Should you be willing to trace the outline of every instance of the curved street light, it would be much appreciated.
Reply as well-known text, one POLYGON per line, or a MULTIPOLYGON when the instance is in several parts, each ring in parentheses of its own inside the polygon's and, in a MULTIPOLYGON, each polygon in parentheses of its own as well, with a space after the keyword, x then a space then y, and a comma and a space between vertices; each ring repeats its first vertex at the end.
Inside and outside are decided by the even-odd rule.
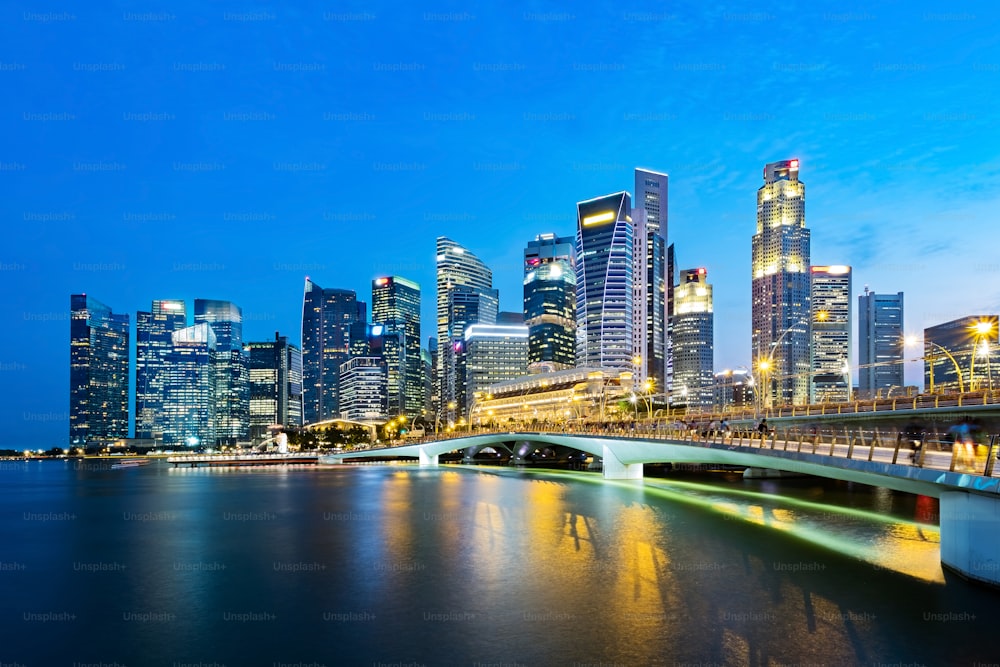
MULTIPOLYGON (((963 374, 960 365, 953 355, 945 348, 939 344, 924 339, 925 354, 924 359, 928 361, 929 377, 929 385, 928 392, 934 394, 934 355, 928 355, 926 352, 926 346, 932 346, 938 348, 953 363, 957 375, 958 383, 959 393, 964 393, 964 387, 963 374)), ((915 344, 917 340, 915 336, 908 336, 905 340, 906 343, 915 344)))

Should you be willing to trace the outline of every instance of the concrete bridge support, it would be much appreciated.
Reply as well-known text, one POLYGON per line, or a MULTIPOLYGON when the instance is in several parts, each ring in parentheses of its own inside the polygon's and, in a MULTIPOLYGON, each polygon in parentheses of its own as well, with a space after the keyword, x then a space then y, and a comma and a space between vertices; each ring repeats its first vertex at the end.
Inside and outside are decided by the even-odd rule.
POLYGON ((940 494, 940 556, 942 565, 969 579, 1000 588, 1000 515, 1000 498, 979 495, 958 491, 948 491, 940 494))
POLYGON ((622 463, 607 445, 603 445, 603 474, 606 479, 643 479, 643 463, 638 463, 626 464, 622 463))
POLYGON ((421 448, 418 450, 419 460, 419 466, 438 466, 438 455, 430 455, 425 448, 421 448))

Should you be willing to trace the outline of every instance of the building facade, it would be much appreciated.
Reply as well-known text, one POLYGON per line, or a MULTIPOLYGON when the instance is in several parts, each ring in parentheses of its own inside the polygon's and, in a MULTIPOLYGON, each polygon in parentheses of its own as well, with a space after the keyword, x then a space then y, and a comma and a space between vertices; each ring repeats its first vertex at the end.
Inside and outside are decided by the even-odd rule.
POLYGON ((637 168, 634 173, 635 195, 632 217, 635 228, 633 259, 634 263, 633 330, 635 356, 638 361, 635 375, 640 383, 652 379, 655 390, 661 392, 666 390, 667 321, 669 312, 667 308, 668 288, 667 244, 668 174, 637 168))
POLYGON ((340 366, 350 358, 352 324, 367 322, 367 305, 362 301, 358 301, 354 291, 346 289, 324 289, 306 277, 302 321, 302 334, 304 423, 309 424, 340 416, 339 396, 340 366))
POLYGON ((165 446, 183 447, 212 446, 216 443, 216 393, 218 385, 215 375, 216 367, 216 336, 209 323, 200 323, 171 333, 171 345, 164 357, 163 370, 162 441, 165 446))
POLYGON ((420 328, 420 288, 418 284, 398 276, 387 276, 374 279, 372 283, 372 326, 382 326, 388 333, 400 335, 398 359, 386 359, 388 374, 388 414, 393 416, 404 415, 412 419, 422 414, 424 407, 423 363, 421 359, 420 328))
POLYGON ((273 341, 247 343, 246 350, 249 367, 249 402, 250 436, 256 440, 267 436, 272 427, 302 427, 302 358, 300 349, 276 332, 273 341))
POLYGON ((674 376, 672 402, 683 403, 690 409, 705 410, 712 408, 714 400, 713 391, 715 383, 714 372, 714 322, 712 286, 707 282, 707 272, 704 267, 680 271, 683 280, 675 286, 674 295, 673 331, 674 341, 674 376))
POLYGON ((764 169, 764 185, 757 191, 757 227, 752 242, 752 354, 762 400, 766 406, 789 404, 801 405, 809 402, 811 365, 810 276, 810 233, 805 224, 805 186, 799 179, 799 160, 792 159, 767 164, 764 169))
POLYGON ((465 391, 464 404, 467 409, 466 417, 470 420, 476 417, 476 407, 489 392, 489 387, 494 384, 524 376, 527 371, 529 351, 529 328, 525 325, 506 325, 472 324, 466 328, 464 352, 465 391))
POLYGON ((342 396, 340 418, 360 422, 385 420, 387 405, 387 379, 385 363, 379 357, 354 357, 340 366, 342 396))
POLYGON ((755 406, 754 379, 751 372, 747 369, 736 369, 728 370, 715 374, 715 383, 713 403, 713 410, 723 412, 750 410, 755 406))
POLYGON ((216 405, 216 445, 234 445, 248 440, 250 426, 249 411, 250 389, 248 360, 243 348, 242 323, 242 309, 232 302, 219 300, 194 299, 194 324, 206 323, 211 327, 216 339, 215 375, 216 385, 215 395, 216 405))
POLYGON ((575 239, 571 237, 558 237, 553 234, 541 234, 524 248, 524 278, 523 282, 524 322, 529 328, 528 351, 528 368, 532 371, 556 371, 574 367, 576 352, 576 290, 575 239))
POLYGON ((577 346, 576 365, 631 373, 635 371, 633 329, 633 272, 634 228, 631 216, 631 201, 627 192, 621 192, 581 202, 577 206, 577 346))
POLYGON ((851 379, 849 362, 853 336, 851 267, 840 265, 810 266, 811 286, 810 300, 812 339, 811 384, 810 403, 830 403, 845 402, 851 400, 851 379))
POLYGON ((861 398, 872 398, 887 394, 894 388, 902 389, 905 385, 904 378, 904 299, 903 292, 892 294, 875 294, 866 287, 864 294, 858 297, 858 391, 861 398))
POLYGON ((1000 385, 994 378, 994 368, 1000 360, 997 355, 1000 327, 997 315, 976 315, 964 317, 924 329, 924 364, 925 386, 930 393, 949 393, 998 389, 1000 385))
POLYGON ((136 321, 135 420, 135 437, 139 439, 153 439, 162 442, 163 424, 163 405, 166 373, 165 358, 172 348, 172 334, 188 326, 186 303, 182 300, 154 300, 148 312, 138 311, 136 321))
POLYGON ((69 442, 75 446, 98 445, 106 441, 128 437, 129 424, 129 318, 127 314, 115 314, 109 307, 92 297, 82 294, 73 294, 71 298, 70 341, 70 379, 69 442))

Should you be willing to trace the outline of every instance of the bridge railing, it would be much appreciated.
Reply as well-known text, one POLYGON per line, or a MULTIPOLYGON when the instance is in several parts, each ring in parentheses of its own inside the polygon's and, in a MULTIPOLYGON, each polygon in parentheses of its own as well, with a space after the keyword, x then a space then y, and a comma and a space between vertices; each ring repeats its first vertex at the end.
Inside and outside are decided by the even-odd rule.
MULTIPOLYGON (((863 429, 794 427, 785 429, 770 429, 765 432, 747 428, 731 429, 699 426, 695 427, 663 421, 655 422, 614 422, 583 424, 561 423, 514 423, 499 427, 487 427, 450 431, 392 444, 388 448, 416 445, 480 435, 509 434, 518 438, 526 438, 533 434, 589 435, 629 439, 674 441, 694 445, 720 445, 770 451, 803 453, 856 460, 873 461, 991 477, 1000 475, 996 461, 1000 452, 1000 435, 961 436, 957 439, 950 434, 936 431, 912 433, 886 428, 863 429)), ((356 452, 377 448, 357 448, 356 452)))

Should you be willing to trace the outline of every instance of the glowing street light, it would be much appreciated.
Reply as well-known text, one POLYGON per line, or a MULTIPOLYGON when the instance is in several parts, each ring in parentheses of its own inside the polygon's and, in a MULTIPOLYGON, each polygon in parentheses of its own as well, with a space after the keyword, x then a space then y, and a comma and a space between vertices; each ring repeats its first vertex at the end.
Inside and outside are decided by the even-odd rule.
MULTIPOLYGON (((934 355, 926 353, 927 346, 932 346, 938 348, 953 363, 957 375, 959 392, 964 394, 964 389, 963 374, 960 365, 953 355, 944 347, 932 341, 927 341, 926 338, 923 342, 925 350, 925 355, 924 359, 928 361, 929 375, 929 383, 928 392, 934 394, 934 355)), ((914 346, 917 342, 917 337, 912 335, 905 338, 905 344, 914 346)))

